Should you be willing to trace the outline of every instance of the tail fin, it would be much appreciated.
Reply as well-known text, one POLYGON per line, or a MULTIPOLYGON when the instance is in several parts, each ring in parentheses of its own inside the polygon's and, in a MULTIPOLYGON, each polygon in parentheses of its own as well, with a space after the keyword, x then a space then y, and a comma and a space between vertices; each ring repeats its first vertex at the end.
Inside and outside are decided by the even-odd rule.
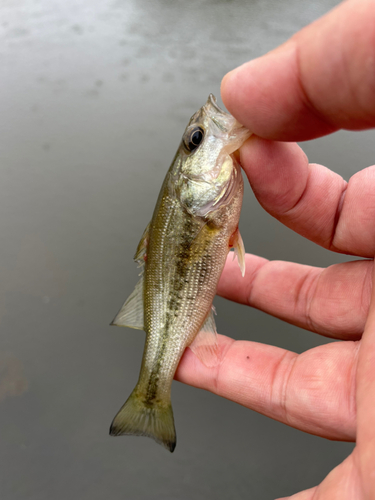
POLYGON ((136 395, 134 390, 128 399, 114 418, 110 428, 110 435, 114 436, 125 435, 132 435, 147 436, 152 438, 171 452, 174 451, 176 444, 176 437, 172 407, 170 403, 166 405, 145 403, 138 395, 136 395))

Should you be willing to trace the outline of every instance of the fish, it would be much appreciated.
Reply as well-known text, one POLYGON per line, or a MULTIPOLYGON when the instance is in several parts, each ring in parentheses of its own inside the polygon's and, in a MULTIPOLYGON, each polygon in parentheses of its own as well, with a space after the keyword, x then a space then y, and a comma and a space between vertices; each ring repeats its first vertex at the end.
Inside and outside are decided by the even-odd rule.
POLYGON ((219 107, 214 96, 210 93, 207 102, 190 118, 175 156, 164 180, 153 215, 142 236, 134 257, 141 269, 139 281, 111 324, 143 330, 147 333, 139 379, 132 393, 116 415, 110 427, 110 436, 127 435, 149 436, 172 453, 176 445, 176 436, 171 399, 171 387, 175 372, 186 347, 190 347, 205 366, 212 367, 219 363, 217 334, 212 304, 229 249, 234 248, 243 277, 245 272, 245 249, 238 227, 243 195, 243 181, 237 151, 251 133, 230 114, 219 107))

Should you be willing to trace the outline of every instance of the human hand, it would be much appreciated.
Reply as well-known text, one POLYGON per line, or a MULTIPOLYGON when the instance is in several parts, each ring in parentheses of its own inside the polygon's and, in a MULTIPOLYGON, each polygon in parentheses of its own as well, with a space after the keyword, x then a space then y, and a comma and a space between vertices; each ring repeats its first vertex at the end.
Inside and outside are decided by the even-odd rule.
POLYGON ((375 0, 352 0, 344 3, 321 19, 304 29, 283 45, 260 59, 247 63, 225 76, 222 86, 223 100, 230 112, 257 135, 249 139, 241 149, 241 162, 258 201, 273 216, 298 233, 328 249, 370 259, 337 264, 324 269, 286 262, 271 262, 253 255, 246 255, 246 276, 242 278, 236 263, 229 258, 218 287, 221 296, 259 309, 298 326, 342 341, 319 346, 299 355, 276 347, 219 336, 221 362, 217 368, 207 368, 187 348, 176 374, 177 380, 213 392, 301 430, 331 439, 357 441, 353 453, 330 473, 320 485, 290 497, 296 500, 358 500, 375 498, 375 296, 373 284, 373 258, 375 251, 375 166, 359 171, 347 183, 338 175, 320 165, 310 164, 302 150, 295 143, 277 142, 313 139, 340 129, 357 130, 375 127, 375 56, 374 48, 375 0))

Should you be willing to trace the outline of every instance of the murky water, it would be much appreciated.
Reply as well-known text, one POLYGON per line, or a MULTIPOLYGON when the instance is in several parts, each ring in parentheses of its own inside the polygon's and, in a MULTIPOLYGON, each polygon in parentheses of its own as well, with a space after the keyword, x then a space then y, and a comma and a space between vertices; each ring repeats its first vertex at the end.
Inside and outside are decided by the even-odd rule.
MULTIPOLYGON (((219 96, 220 79, 228 70, 275 47, 298 30, 338 3, 333 0, 316 1, 226 0, 105 0, 98 2, 63 0, 3 0, 0 5, 0 111, 0 232, 1 236, 0 279, 0 496, 2 500, 166 499, 275 498, 315 485, 352 450, 350 444, 334 443, 299 432, 217 397, 176 383, 172 392, 178 438, 177 450, 172 456, 149 439, 108 437, 109 423, 137 380, 145 334, 134 330, 109 328, 110 321, 137 281, 137 270, 131 258, 151 214, 163 179, 190 115, 204 103, 210 91, 219 96)), ((261 209, 247 187, 240 229, 248 251, 274 259, 283 259, 323 266, 342 260, 284 228, 261 209)), ((299 352, 326 340, 247 308, 217 299, 218 328, 221 333, 278 345, 299 352)), ((348 178, 356 171, 373 163, 374 132, 354 133, 343 132, 303 145, 311 161, 322 163, 348 178)))

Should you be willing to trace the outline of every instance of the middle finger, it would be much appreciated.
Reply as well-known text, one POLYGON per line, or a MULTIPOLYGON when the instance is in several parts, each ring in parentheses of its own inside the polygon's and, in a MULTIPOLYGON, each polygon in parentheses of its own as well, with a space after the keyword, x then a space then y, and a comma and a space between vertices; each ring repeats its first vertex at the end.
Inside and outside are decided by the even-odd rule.
POLYGON ((353 261, 333 265, 325 269, 283 261, 270 261, 254 255, 246 254, 246 273, 243 279, 237 264, 230 253, 216 292, 224 298, 254 307, 290 323, 326 336, 346 340, 353 340, 361 338, 369 308, 372 286, 372 260, 353 261))

